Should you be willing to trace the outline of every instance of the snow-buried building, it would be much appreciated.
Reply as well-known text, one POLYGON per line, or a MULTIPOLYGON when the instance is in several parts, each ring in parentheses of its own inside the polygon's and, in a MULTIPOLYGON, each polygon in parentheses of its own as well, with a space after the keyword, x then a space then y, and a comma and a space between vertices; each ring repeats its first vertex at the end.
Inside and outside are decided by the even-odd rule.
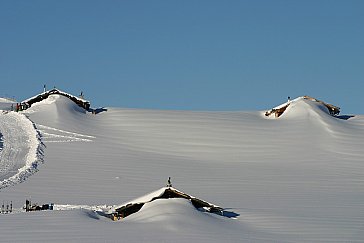
POLYGON ((108 216, 114 220, 121 219, 126 217, 137 212, 146 204, 156 200, 163 199, 180 198, 184 199, 189 200, 194 207, 200 211, 212 213, 222 216, 232 218, 239 216, 239 214, 230 211, 226 211, 225 209, 221 207, 208 202, 185 193, 176 189, 172 187, 167 186, 160 189, 144 196, 127 203, 121 205, 115 206, 113 208, 108 216))
POLYGON ((280 117, 286 110, 290 105, 292 101, 298 100, 299 99, 303 99, 313 101, 319 103, 323 105, 327 108, 330 115, 335 116, 339 114, 340 112, 340 107, 335 106, 331 104, 326 103, 322 101, 309 96, 304 96, 302 97, 298 97, 297 99, 290 101, 289 99, 288 102, 282 104, 278 106, 273 108, 270 110, 265 112, 265 116, 269 117, 273 115, 276 118, 280 117))
POLYGON ((54 88, 54 89, 47 91, 23 101, 22 104, 25 104, 25 109, 30 108, 32 105, 33 104, 41 101, 46 99, 50 96, 53 95, 60 95, 64 96, 68 98, 78 105, 80 107, 86 109, 84 110, 89 110, 90 108, 90 102, 82 98, 82 95, 79 97, 72 95, 54 88))

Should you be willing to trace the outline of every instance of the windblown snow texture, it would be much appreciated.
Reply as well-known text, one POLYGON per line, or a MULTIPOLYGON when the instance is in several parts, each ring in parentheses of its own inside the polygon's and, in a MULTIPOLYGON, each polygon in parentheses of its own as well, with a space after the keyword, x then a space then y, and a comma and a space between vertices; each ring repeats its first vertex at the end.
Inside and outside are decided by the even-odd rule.
MULTIPOLYGON (((33 202, 44 203, 55 203, 60 210, 43 212, 19 213, 0 215, 0 231, 3 241, 58 242, 70 241, 77 242, 234 242, 364 242, 364 206, 364 115, 334 117, 329 114, 326 107, 309 100, 295 99, 278 119, 267 118, 264 111, 240 112, 206 112, 172 111, 108 108, 96 115, 87 113, 64 96, 50 96, 24 112, 40 131, 46 146, 44 161, 39 170, 23 183, 4 188, 0 192, 0 199, 13 201, 14 207, 20 210, 26 198, 31 197, 33 202), (155 200, 124 220, 113 222, 93 211, 123 204, 166 185, 168 177, 172 178, 173 186, 197 197, 229 209, 241 215, 235 220, 198 211, 186 200, 178 199, 155 200), (3 234, 16 228, 21 229, 15 234, 3 234)), ((0 130, 4 137, 3 159, 7 144, 18 144, 13 148, 30 144, 35 148, 39 141, 30 121, 23 116, 10 114, 6 119, 20 119, 29 125, 22 128, 6 123, 3 116, 0 130), (31 143, 23 142, 30 137, 34 138, 31 143)), ((35 152, 26 160, 25 153, 18 152, 15 157, 18 161, 33 161, 35 152)), ((14 160, 5 163, 3 168, 21 167, 25 164, 6 165, 14 160)))

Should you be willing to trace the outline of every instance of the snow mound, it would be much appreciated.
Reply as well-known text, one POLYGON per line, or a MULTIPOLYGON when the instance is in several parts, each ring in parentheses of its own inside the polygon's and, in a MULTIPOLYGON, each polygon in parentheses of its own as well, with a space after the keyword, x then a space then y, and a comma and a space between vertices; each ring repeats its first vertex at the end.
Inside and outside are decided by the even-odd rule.
POLYGON ((284 118, 303 118, 308 117, 313 115, 317 116, 326 117, 330 114, 328 110, 323 104, 308 100, 301 97, 291 102, 290 103, 286 110, 282 115, 281 117, 284 118))
POLYGON ((31 107, 24 111, 24 113, 46 112, 52 112, 56 111, 60 113, 65 113, 64 115, 70 115, 66 113, 87 113, 86 112, 86 110, 82 108, 68 98, 61 95, 55 94, 53 94, 47 98, 38 102, 34 103, 31 107))
POLYGON ((187 218, 192 219, 196 218, 200 221, 216 219, 220 217, 210 216, 212 214, 207 214, 199 211, 192 205, 191 201, 181 198, 170 198, 168 199, 161 199, 155 200, 145 204, 140 211, 127 217, 123 220, 126 222, 162 222, 160 221, 170 222, 177 219, 182 221, 187 218))
POLYGON ((304 97, 299 97, 293 100, 290 100, 280 105, 273 108, 265 113, 266 118, 271 118, 288 117, 292 118, 301 117, 306 117, 313 113, 318 114, 328 114, 332 116, 338 115, 340 111, 340 108, 335 106, 316 99, 308 96, 302 96, 304 97))
MULTIPOLYGON (((193 206, 200 211, 202 211, 216 214, 220 216, 231 217, 235 217, 239 216, 239 214, 225 210, 221 207, 187 194, 174 188, 171 185, 151 193, 125 204, 118 206, 111 207, 108 211, 109 217, 113 218, 114 220, 127 217, 132 214, 138 212, 144 205, 156 200, 167 199, 182 198, 192 203, 193 206)), ((170 178, 168 182, 170 184, 170 178)))
POLYGON ((90 106, 90 102, 84 99, 82 93, 82 91, 80 97, 78 97, 54 88, 54 89, 48 91, 44 91, 43 93, 37 95, 23 101, 21 103, 25 104, 26 108, 30 107, 34 104, 42 101, 49 98, 51 96, 55 95, 59 95, 67 98, 72 101, 80 107, 81 107, 86 110, 89 110, 90 106))

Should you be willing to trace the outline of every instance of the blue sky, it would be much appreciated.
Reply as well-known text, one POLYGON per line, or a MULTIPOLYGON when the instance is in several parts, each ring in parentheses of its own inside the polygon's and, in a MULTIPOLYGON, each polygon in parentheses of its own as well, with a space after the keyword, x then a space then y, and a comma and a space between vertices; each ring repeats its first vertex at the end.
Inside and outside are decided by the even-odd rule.
POLYGON ((364 114, 364 1, 336 0, 319 1, 278 0, 256 1, 172 1, 143 1, 41 0, 0 0, 0 96, 9 96, 21 100, 39 93, 45 84, 50 88, 55 87, 77 95, 82 91, 94 106, 111 106, 135 108, 198 110, 265 110, 286 101, 287 96, 295 97, 309 95, 341 107, 342 114, 364 114))

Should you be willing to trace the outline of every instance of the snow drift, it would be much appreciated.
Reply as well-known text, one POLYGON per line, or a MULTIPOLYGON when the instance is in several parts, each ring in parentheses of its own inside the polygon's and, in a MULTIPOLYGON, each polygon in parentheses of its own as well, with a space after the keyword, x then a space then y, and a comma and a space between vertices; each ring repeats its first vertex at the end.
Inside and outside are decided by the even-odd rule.
POLYGON ((95 217, 91 210, 81 209, 23 214, 1 215, 0 226, 1 231, 11 227, 25 228, 27 233, 21 233, 3 239, 35 241, 105 241, 150 242, 168 241, 179 242, 236 242, 240 241, 263 242, 362 242, 364 238, 362 227, 364 223, 364 162, 364 116, 358 115, 343 118, 332 116, 320 103, 305 99, 292 100, 290 105, 278 119, 266 118, 264 111, 248 112, 211 112, 169 111, 111 108, 96 115, 82 110, 66 97, 54 95, 36 104, 24 112, 37 125, 47 147, 41 169, 25 182, 0 190, 2 200, 12 200, 15 207, 21 208, 26 197, 42 203, 52 202, 59 205, 116 205, 151 191, 164 184, 169 175, 173 178, 174 186, 208 201, 229 208, 241 215, 236 219, 229 219, 197 211, 185 200, 178 199, 155 201, 137 213, 117 222, 95 217), (36 221, 42 228, 38 231, 28 223, 36 221))

